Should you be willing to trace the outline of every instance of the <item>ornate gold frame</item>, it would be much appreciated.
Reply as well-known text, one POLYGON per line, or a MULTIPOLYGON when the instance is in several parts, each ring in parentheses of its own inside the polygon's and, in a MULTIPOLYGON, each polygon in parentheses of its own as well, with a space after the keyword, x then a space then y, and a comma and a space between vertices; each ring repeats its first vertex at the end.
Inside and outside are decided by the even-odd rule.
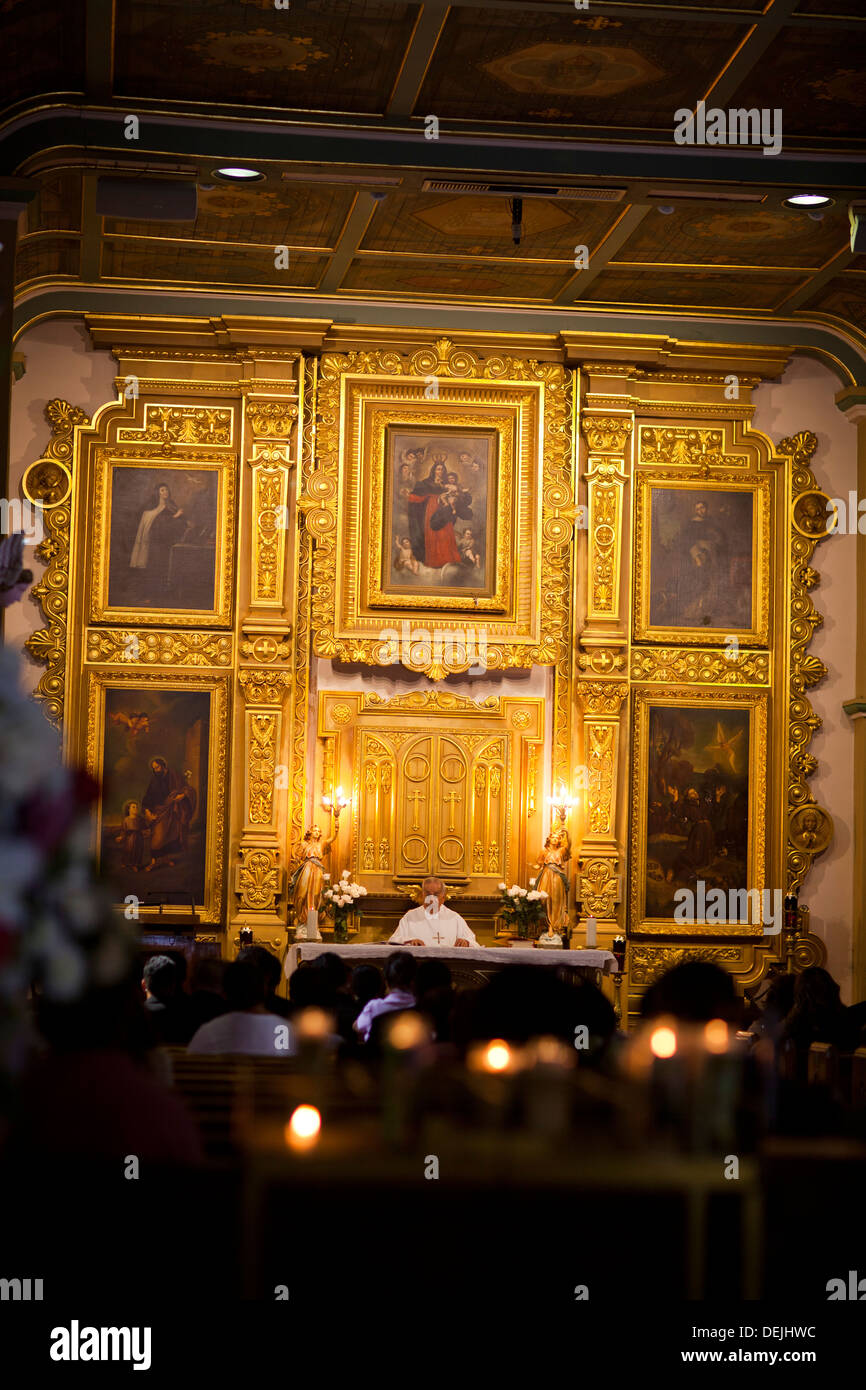
MULTIPOLYGON (((223 876, 227 806, 229 683, 229 675, 190 675, 180 671, 168 671, 158 674, 137 670, 123 672, 90 668, 86 673, 85 704, 87 723, 85 766, 92 777, 101 784, 103 772, 105 717, 105 692, 110 689, 130 689, 200 690, 211 693, 211 714, 208 745, 208 788, 204 902, 195 905, 202 924, 215 924, 222 920, 226 887, 223 876)), ((188 915, 185 907, 165 906, 159 920, 169 925, 174 917, 188 915)), ((97 860, 101 855, 102 816, 100 805, 95 818, 94 841, 97 860)), ((145 923, 159 915, 158 909, 140 908, 140 920, 145 923)))
POLYGON ((205 449, 187 461, 161 456, 142 449, 98 447, 96 451, 96 472, 92 524, 93 566, 88 598, 88 615, 91 623, 133 623, 145 626, 170 625, 176 627, 227 627, 231 621, 234 574, 235 503, 234 498, 236 463, 234 457, 205 449), (155 468, 168 472, 215 472, 217 476, 217 517, 214 574, 214 606, 203 610, 112 606, 109 602, 109 568, 113 483, 116 470, 155 468))
POLYGON ((660 707, 682 709, 703 705, 721 710, 745 707, 751 711, 749 750, 749 813, 747 886, 752 889, 780 886, 765 883, 765 843, 766 821, 768 692, 731 690, 725 692, 682 686, 672 696, 639 689, 634 692, 634 734, 632 764, 632 798, 629 914, 632 933, 671 936, 763 936, 763 927, 737 923, 678 922, 674 919, 647 917, 645 895, 647 852, 646 832, 649 719, 651 709, 660 707))
MULTIPOLYGON (((337 660, 384 666, 392 661, 383 634, 406 614, 403 606, 380 607, 381 595, 368 587, 364 553, 372 543, 372 564, 379 567, 381 550, 381 506, 370 541, 363 505, 366 494, 368 419, 374 419, 378 431, 389 421, 423 425, 452 423, 514 430, 515 478, 513 498, 500 487, 497 532, 502 537, 513 527, 513 572, 500 586, 512 599, 501 617, 493 611, 498 600, 455 600, 421 595, 414 606, 433 633, 450 627, 456 609, 468 630, 484 628, 488 669, 557 664, 569 652, 572 524, 575 514, 571 447, 570 382, 566 369, 553 363, 503 356, 482 356, 444 340, 406 356, 390 351, 325 354, 320 372, 318 464, 299 503, 316 542, 313 573, 314 652, 337 660), (428 395, 431 381, 436 383, 435 406, 428 395)), ((402 654, 403 665, 436 677, 470 668, 476 657, 456 648, 439 663, 422 649, 402 654)), ((500 540, 499 563, 512 560, 500 540)))
POLYGON ((514 458, 514 433, 510 415, 488 417, 495 422, 492 428, 483 432, 495 434, 497 443, 492 462, 486 523, 495 518, 491 529, 495 539, 494 592, 489 596, 467 594, 466 590, 454 587, 447 592, 427 595, 387 587, 384 582, 385 561, 393 542, 387 508, 386 470, 388 435, 393 428, 445 434, 446 429, 461 434, 477 432, 477 416, 449 410, 447 425, 435 407, 426 412, 413 408, 397 421, 392 408, 369 411, 369 428, 365 456, 371 457, 369 509, 362 504, 360 513, 371 517, 372 527, 365 537, 362 527, 362 542, 366 540, 366 580, 365 607, 378 608, 426 609, 433 606, 453 611, 507 612, 511 598, 511 528, 514 458))
POLYGON ((733 635, 741 646, 766 647, 769 637, 770 559, 770 527, 772 478, 766 475, 746 477, 733 472, 683 475, 681 470, 666 469, 661 471, 640 469, 636 480, 634 637, 636 642, 661 642, 704 646, 725 641, 733 635), (691 491, 753 492, 752 577, 752 622, 748 628, 677 627, 651 624, 650 607, 652 581, 651 549, 652 493, 656 489, 691 491))

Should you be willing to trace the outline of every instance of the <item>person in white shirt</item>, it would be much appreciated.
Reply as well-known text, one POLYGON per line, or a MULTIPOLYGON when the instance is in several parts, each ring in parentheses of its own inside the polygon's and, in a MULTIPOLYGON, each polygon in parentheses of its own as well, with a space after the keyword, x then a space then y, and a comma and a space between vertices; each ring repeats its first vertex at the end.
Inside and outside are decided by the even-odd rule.
POLYGON ((417 1007, 413 987, 416 964, 413 956, 407 952, 397 951, 387 958, 384 969, 387 991, 385 998, 372 998, 364 1007, 352 1025, 364 1043, 368 1042, 374 1019, 383 1014, 417 1007))
POLYGON ((422 884, 423 905, 413 909, 404 914, 390 940, 391 943, 419 946, 468 947, 477 945, 477 939, 462 917, 444 905, 446 888, 444 884, 437 876, 426 877, 422 884))
POLYGON ((234 961, 225 971, 224 990, 230 1011, 200 1026, 189 1043, 187 1051, 193 1053, 261 1055, 282 1058, 293 1056, 296 1051, 295 1032, 288 1020, 267 1010, 265 1000, 267 981, 261 970, 249 960, 234 961))

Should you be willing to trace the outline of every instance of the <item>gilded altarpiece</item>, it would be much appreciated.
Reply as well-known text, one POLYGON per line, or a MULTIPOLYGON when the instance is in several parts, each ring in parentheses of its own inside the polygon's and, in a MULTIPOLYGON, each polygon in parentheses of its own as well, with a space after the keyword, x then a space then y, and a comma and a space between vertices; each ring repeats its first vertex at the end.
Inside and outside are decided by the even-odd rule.
MULTIPOLYGON (((571 796, 572 894, 582 917, 596 916, 601 946, 625 931, 632 1004, 662 966, 689 953, 718 960, 748 984, 779 958, 780 942, 750 921, 727 933, 702 922, 689 931, 657 909, 683 865, 648 844, 666 837, 659 806, 684 772, 647 784, 676 718, 699 727, 701 795, 713 766, 744 806, 756 888, 798 889, 833 828, 808 786, 818 762, 809 745, 821 726, 807 695, 825 670, 807 648, 816 625, 814 550, 825 533, 826 500, 811 469, 816 437, 805 432, 776 444, 751 429, 753 387, 783 370, 786 352, 597 338, 591 350, 578 334, 502 342, 480 333, 465 345, 406 330, 392 349, 379 330, 337 329, 326 323, 187 320, 182 347, 173 321, 140 324, 91 315, 90 336, 118 359, 117 396, 89 420, 72 402, 47 403, 51 442, 24 474, 23 495, 44 507, 43 576, 33 590, 46 619, 27 647, 46 667, 36 693, 63 732, 66 754, 112 785, 99 822, 99 849, 163 899, 163 921, 188 916, 182 870, 189 862, 198 934, 234 949, 242 926, 277 951, 287 942, 286 878, 308 824, 329 822, 321 802, 341 784, 348 798, 329 867, 350 868, 371 893, 398 905, 427 872, 441 873, 457 896, 491 900, 499 881, 527 882, 551 819, 545 797, 558 788, 571 796), (432 564, 432 498, 453 504, 453 553, 432 564), (533 696, 490 694, 489 680, 535 668, 533 696), (402 695, 373 694, 378 674, 402 665, 402 695), (329 686, 324 662, 343 672, 338 690, 329 686), (465 677, 461 694, 445 681, 465 677)), ((822 943, 805 929, 797 947, 798 966, 822 959, 822 943)), ((714 841, 735 859, 730 816, 714 841)))

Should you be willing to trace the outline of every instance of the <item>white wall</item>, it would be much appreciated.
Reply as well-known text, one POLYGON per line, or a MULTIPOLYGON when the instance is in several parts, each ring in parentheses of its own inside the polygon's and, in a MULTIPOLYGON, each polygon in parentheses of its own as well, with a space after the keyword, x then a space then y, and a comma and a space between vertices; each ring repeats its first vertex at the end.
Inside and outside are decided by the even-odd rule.
MULTIPOLYGON (((857 599, 855 537, 841 534, 818 544, 813 562, 821 581, 810 594, 825 623, 816 632, 809 650, 827 666, 829 674, 821 684, 807 692, 815 712, 824 722, 809 745, 820 766, 809 781, 816 800, 833 815, 836 836, 827 851, 816 860, 801 890, 801 901, 810 907, 812 930, 826 942, 828 969, 841 984, 844 998, 851 1003, 854 788, 853 783, 853 726, 841 704, 855 696, 855 615, 857 599)), ((804 429, 815 433, 819 441, 811 466, 819 487, 832 497, 845 498, 857 485, 856 429, 835 406, 834 399, 842 384, 825 365, 804 356, 795 357, 780 382, 761 385, 754 396, 757 406, 753 424, 777 442, 804 429)))
MULTIPOLYGON (((81 408, 91 417, 101 405, 117 397, 114 382, 117 364, 108 350, 93 351, 81 318, 48 319, 24 333, 16 344, 16 351, 25 356, 25 375, 12 386, 9 497, 20 497, 19 482, 26 468, 43 454, 51 438, 51 427, 43 412, 48 400, 59 398, 81 408)), ((28 636, 43 625, 39 607, 28 595, 5 611, 4 635, 7 645, 21 647, 28 636)), ((29 690, 35 687, 44 669, 25 654, 23 683, 29 690)), ((28 548, 25 552, 26 561, 38 580, 45 569, 28 548)))

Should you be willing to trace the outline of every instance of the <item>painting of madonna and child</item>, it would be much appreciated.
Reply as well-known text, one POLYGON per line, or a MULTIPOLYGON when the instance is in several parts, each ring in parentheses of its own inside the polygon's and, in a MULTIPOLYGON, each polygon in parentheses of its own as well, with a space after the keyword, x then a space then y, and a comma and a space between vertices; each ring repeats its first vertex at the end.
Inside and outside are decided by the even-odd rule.
POLYGON ((487 597, 494 591, 496 570, 496 480, 499 438, 495 431, 460 432, 450 428, 428 432, 392 427, 386 432, 383 587, 430 595, 458 593, 487 597))
POLYGON ((219 481, 217 471, 117 466, 112 471, 108 603, 111 608, 154 608, 214 611, 215 604, 218 492, 219 481))
POLYGON ((101 798, 101 867, 110 877, 120 900, 133 893, 143 900, 148 892, 164 892, 167 902, 204 902, 207 833, 208 751, 211 693, 204 691, 112 689, 106 691, 101 798))
POLYGON ((649 918, 672 918, 683 897, 676 898, 678 890, 689 889, 699 901, 703 898, 697 883, 704 882, 704 894, 719 888, 726 894, 749 888, 748 841, 750 743, 750 710, 727 707, 653 707, 649 709, 645 914, 649 918))

